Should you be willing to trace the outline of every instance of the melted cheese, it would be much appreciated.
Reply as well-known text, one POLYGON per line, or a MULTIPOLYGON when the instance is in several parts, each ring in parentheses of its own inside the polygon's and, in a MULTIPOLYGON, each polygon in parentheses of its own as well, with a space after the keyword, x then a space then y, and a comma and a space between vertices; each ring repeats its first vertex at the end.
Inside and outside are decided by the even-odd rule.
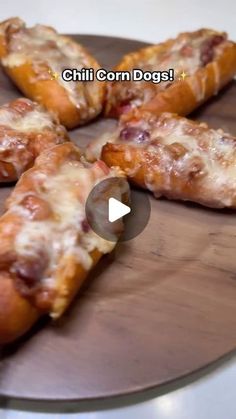
POLYGON ((108 142, 112 142, 111 137, 112 137, 112 133, 105 133, 96 139, 91 141, 86 148, 85 154, 88 161, 95 161, 95 160, 100 158, 101 154, 101 151, 104 145, 108 142))
MULTIPOLYGON (((103 253, 108 253, 113 249, 116 243, 108 241, 100 237, 91 230, 84 232, 82 228, 82 222, 86 219, 85 208, 85 203, 89 193, 96 184, 106 178, 116 176, 120 176, 120 172, 115 170, 110 170, 109 174, 105 175, 101 169, 95 172, 92 166, 86 167, 79 161, 65 163, 61 166, 56 175, 48 177, 40 171, 34 172, 34 179, 36 184, 38 177, 44 186, 36 194, 48 203, 53 213, 53 217, 42 221, 37 221, 29 220, 29 216, 28 211, 19 204, 24 196, 17 195, 17 202, 10 209, 24 218, 21 228, 15 239, 15 250, 20 257, 33 258, 37 258, 40 253, 43 249, 49 257, 49 264, 44 276, 41 280, 42 284, 47 287, 56 289, 61 285, 56 283, 55 278, 61 264, 68 258, 73 258, 87 270, 91 269, 92 263, 91 252, 96 249, 103 253)), ((61 296, 58 296, 59 300, 55 302, 54 307, 58 307, 50 314, 56 318, 63 310, 61 296)))
POLYGON ((184 70, 187 74, 191 75, 201 66, 200 57, 200 50, 201 44, 206 40, 206 33, 204 36, 200 36, 197 38, 193 38, 186 36, 183 38, 176 38, 170 50, 166 50, 166 54, 153 54, 145 61, 141 64, 141 68, 146 69, 166 71, 172 68, 178 73, 184 70), (192 50, 191 56, 183 56, 181 53, 182 48, 186 47, 190 46, 192 50))
POLYGON ((0 124, 22 132, 27 132, 34 131, 38 132, 46 128, 52 129, 55 126, 49 113, 44 111, 39 107, 22 115, 15 113, 9 108, 3 106, 0 110, 0 124))

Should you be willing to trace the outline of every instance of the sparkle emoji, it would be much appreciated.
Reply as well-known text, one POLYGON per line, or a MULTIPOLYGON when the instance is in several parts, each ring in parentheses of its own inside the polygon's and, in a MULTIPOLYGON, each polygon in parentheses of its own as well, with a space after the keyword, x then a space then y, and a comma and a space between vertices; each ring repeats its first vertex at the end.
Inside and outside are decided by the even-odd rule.
POLYGON ((180 74, 180 78, 179 76, 178 80, 182 81, 180 80, 184 81, 187 76, 188 78, 188 74, 184 72, 186 71, 183 70, 180 74))
POLYGON ((50 69, 49 68, 48 72, 51 77, 50 80, 58 80, 59 76, 59 73, 55 72, 54 72, 50 69))

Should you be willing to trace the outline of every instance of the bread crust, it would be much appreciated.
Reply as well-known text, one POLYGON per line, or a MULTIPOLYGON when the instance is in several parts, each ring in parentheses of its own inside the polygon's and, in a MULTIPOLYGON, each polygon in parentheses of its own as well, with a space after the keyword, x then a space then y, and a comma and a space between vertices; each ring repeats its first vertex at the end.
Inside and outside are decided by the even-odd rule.
POLYGON ((20 296, 16 289, 14 285, 14 281, 9 272, 4 272, 0 272, 0 293, 1 297, 0 312, 0 344, 4 344, 9 343, 15 340, 21 336, 29 330, 40 316, 40 312, 26 299, 20 296))
POLYGON ((152 112, 157 115, 161 114, 163 112, 172 112, 184 116, 189 114, 210 98, 218 93, 228 82, 232 80, 236 72, 236 45, 235 43, 225 48, 222 54, 212 62, 197 71, 194 76, 189 77, 183 81, 174 83, 166 90, 156 96, 148 103, 143 106, 141 110, 152 112), (197 85, 197 94, 195 90, 197 85))
POLYGON ((0 343, 9 343, 24 334, 35 322, 40 316, 49 314, 52 318, 58 318, 66 309, 80 288, 88 273, 99 260, 103 254, 111 251, 116 243, 101 243, 92 231, 83 230, 80 226, 81 213, 77 215, 77 208, 71 210, 69 198, 73 193, 72 205, 76 205, 74 198, 78 199, 79 207, 87 195, 96 180, 106 178, 108 173, 113 174, 103 162, 90 165, 82 159, 79 149, 71 143, 66 143, 54 147, 37 158, 34 166, 23 174, 6 203, 7 212, 0 218, 0 337, 0 343), (52 188, 53 194, 56 186, 61 192, 58 212, 52 205, 55 199, 54 194, 51 202, 49 198, 48 186, 53 176, 56 181, 52 188), (83 186, 79 187, 80 177, 75 177, 77 172, 81 168, 82 172, 81 183, 88 175, 88 190, 84 191, 83 186), (66 176, 72 166, 77 170, 67 177, 68 182, 64 197, 62 188, 63 176, 66 176), (27 232, 31 231, 34 223, 40 227, 36 231, 36 248, 27 232), (60 204, 66 200, 66 212, 68 207, 72 213, 69 219, 69 224, 62 224, 68 221, 68 213, 60 212, 60 204), (78 224, 77 241, 79 247, 72 248, 68 253, 67 249, 73 239, 78 224), (89 246, 80 244, 87 233, 92 235, 89 246), (46 227, 46 242, 41 241, 40 233, 46 227), (23 250, 25 241, 30 244, 30 255, 23 250), (75 226, 70 230, 65 230, 78 216, 75 226), (69 240, 64 247, 63 241, 61 245, 59 240, 63 240, 62 233, 69 240), (54 235, 58 225, 64 225, 58 235, 54 235), (49 251, 54 245, 56 250, 55 256, 49 251), (46 265, 46 278, 42 281, 42 276, 46 265), (18 238, 23 231, 23 240, 18 238), (24 227, 28 223, 28 228, 24 231, 24 227), (50 222, 53 226, 50 231, 50 222), (59 180, 55 177, 59 174, 59 180), (48 283, 48 274, 50 279, 48 283))
MULTIPOLYGON (((14 284, 14 279, 9 272, 0 271, 0 293, 1 297, 0 312, 0 344, 6 344, 14 341, 26 333, 35 323, 41 316, 48 313, 41 311, 36 307, 27 299, 22 297, 19 293, 14 284)), ((67 288, 67 307, 69 305, 78 292, 87 276, 88 272, 80 265, 73 261, 69 260, 63 271, 59 272, 60 280, 64 283, 66 280, 67 288)), ((102 253, 97 250, 91 253, 91 256, 93 260, 93 266, 98 262, 102 255, 102 253)))
POLYGON ((29 81, 36 77, 36 75, 31 63, 25 63, 25 64, 17 67, 7 68, 9 67, 4 67, 6 73, 22 92, 25 96, 42 104, 45 108, 54 112, 58 117, 63 125, 70 129, 76 127, 80 119, 80 113, 79 109, 75 107, 69 99, 68 95, 64 88, 55 80, 39 80, 33 84, 29 81))
MULTIPOLYGON (((176 80, 164 90, 158 91, 160 85, 147 82, 142 82, 142 89, 144 93, 150 91, 152 97, 148 100, 142 102, 139 106, 140 110, 152 112, 157 115, 163 112, 169 112, 176 113, 183 116, 187 115, 214 95, 231 80, 232 80, 236 72, 236 43, 224 40, 224 47, 219 50, 214 59, 202 67, 197 69, 193 75, 188 76, 183 80, 176 80)), ((130 70, 134 68, 139 68, 139 63, 147 60, 156 55, 161 55, 171 49, 176 40, 180 40, 185 36, 190 37, 195 34, 207 34, 208 29, 203 29, 192 33, 185 33, 181 34, 174 40, 172 39, 160 44, 144 48, 136 52, 124 56, 120 64, 115 67, 116 71, 130 70)), ((126 113, 132 112, 132 108, 129 104, 129 99, 123 107, 120 100, 125 84, 130 85, 129 90, 132 94, 132 86, 127 82, 108 83, 108 92, 106 100, 105 112, 106 116, 118 118, 122 113, 126 113)), ((184 57, 181 62, 184 64, 184 57)), ((217 31, 216 36, 220 35, 217 31)), ((159 68, 154 69, 159 71, 159 68)))
MULTIPOLYGON (((86 98, 86 104, 74 103, 71 99, 67 89, 57 80, 50 76, 54 71, 44 58, 44 65, 40 65, 42 69, 41 74, 35 65, 34 58, 32 60, 28 57, 27 61, 23 62, 22 64, 11 66, 4 64, 4 58, 8 57, 9 53, 9 46, 11 38, 11 32, 9 35, 9 28, 22 28, 22 20, 15 18, 0 23, 0 58, 5 71, 12 80, 23 93, 29 98, 36 101, 49 110, 55 113, 63 125, 70 129, 85 123, 94 118, 101 112, 103 106, 105 91, 105 84, 103 83, 94 81, 94 94, 86 98), (48 78, 46 75, 48 72, 48 78)), ((96 70, 100 68, 98 63, 88 52, 85 48, 80 45, 80 51, 86 58, 87 66, 96 70)), ((78 44, 68 37, 57 35, 61 39, 69 46, 75 49, 78 47, 78 44)), ((80 81, 77 85, 76 89, 80 90, 82 96, 84 93, 84 83, 80 81)), ((45 25, 41 27, 48 29, 45 25)), ((67 64, 68 68, 70 68, 70 64, 67 64)), ((79 60, 77 66, 79 66, 79 60)))

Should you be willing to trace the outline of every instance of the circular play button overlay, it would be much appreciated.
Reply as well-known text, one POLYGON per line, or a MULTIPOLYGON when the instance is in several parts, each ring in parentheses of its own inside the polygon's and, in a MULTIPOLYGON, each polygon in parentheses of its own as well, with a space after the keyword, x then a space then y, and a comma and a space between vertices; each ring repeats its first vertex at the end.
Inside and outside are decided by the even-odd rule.
POLYGON ((92 190, 89 195, 86 202, 86 216, 89 224, 93 231, 105 240, 115 241, 119 238, 120 241, 127 241, 139 235, 144 229, 148 223, 151 210, 150 202, 147 194, 140 190, 130 189, 128 182, 125 178, 112 177, 99 182, 92 190))

